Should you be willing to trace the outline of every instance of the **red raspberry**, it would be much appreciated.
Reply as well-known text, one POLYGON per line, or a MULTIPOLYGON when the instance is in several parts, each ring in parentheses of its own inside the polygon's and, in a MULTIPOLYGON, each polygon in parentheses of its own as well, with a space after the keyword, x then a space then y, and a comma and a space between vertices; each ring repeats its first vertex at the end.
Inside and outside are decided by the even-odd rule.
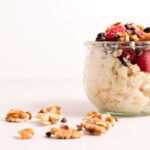
POLYGON ((111 27, 107 33, 106 34, 106 40, 111 41, 115 40, 115 35, 118 33, 125 33, 126 32, 126 28, 122 25, 117 25, 112 27, 111 27))
POLYGON ((123 57, 127 59, 128 61, 133 62, 135 60, 136 54, 135 50, 131 49, 123 49, 123 51, 121 57, 123 57))
POLYGON ((150 74, 150 49, 148 50, 143 50, 141 54, 136 56, 135 62, 136 62, 139 67, 140 67, 142 71, 149 72, 150 74))

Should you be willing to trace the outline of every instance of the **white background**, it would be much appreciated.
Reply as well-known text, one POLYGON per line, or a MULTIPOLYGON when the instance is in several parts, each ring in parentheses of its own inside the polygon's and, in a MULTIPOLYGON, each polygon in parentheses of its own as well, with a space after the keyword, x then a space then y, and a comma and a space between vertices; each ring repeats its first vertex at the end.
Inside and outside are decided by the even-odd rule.
POLYGON ((61 105, 63 113, 67 118, 69 122, 78 123, 87 112, 95 109, 85 95, 82 83, 78 79, 82 78, 83 73, 86 48, 84 46, 85 41, 94 41, 97 33, 105 30, 107 26, 119 21, 124 23, 133 22, 146 26, 150 25, 149 15, 150 15, 149 1, 143 0, 142 1, 128 0, 124 1, 120 0, 38 0, 0 0, 0 107, 0 139, 2 139, 1 146, 8 150, 12 149, 21 150, 34 149, 38 150, 50 148, 53 149, 60 149, 71 150, 84 149, 89 150, 93 149, 116 150, 149 150, 150 147, 149 140, 150 131, 149 130, 150 124, 149 117, 120 118, 115 127, 106 134, 99 136, 91 136, 85 135, 83 138, 74 140, 51 140, 45 137, 45 133, 49 130, 50 126, 42 126, 35 117, 37 112, 43 107, 54 105, 61 105), (5 115, 11 108, 18 108, 27 111, 33 112, 33 120, 19 124, 9 123, 5 121, 5 115), (32 127, 35 131, 35 135, 33 139, 29 140, 18 140, 18 130, 24 127, 32 127), (56 79, 63 79, 62 81, 56 79))
POLYGON ((9 79, 7 78, 16 79, 33 78, 37 79, 70 78, 82 78, 84 66, 85 52, 84 42, 94 40, 98 32, 104 31, 106 27, 118 21, 120 21, 124 23, 131 22, 137 23, 146 26, 150 25, 149 14, 150 14, 149 3, 150 2, 142 0, 142 2, 134 1, 119 1, 103 0, 105 1, 97 0, 0 0, 0 79, 9 79))

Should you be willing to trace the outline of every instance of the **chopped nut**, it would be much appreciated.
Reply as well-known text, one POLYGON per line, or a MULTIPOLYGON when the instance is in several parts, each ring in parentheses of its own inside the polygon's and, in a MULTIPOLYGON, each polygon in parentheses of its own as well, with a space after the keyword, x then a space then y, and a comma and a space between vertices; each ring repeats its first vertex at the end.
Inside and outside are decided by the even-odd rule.
POLYGON ((122 55, 123 50, 121 49, 117 49, 119 50, 115 50, 112 55, 115 57, 118 57, 122 55))
POLYGON ((90 123, 85 122, 81 122, 81 126, 85 128, 86 130, 92 134, 99 135, 106 132, 106 130, 104 126, 102 126, 90 123))
POLYGON ((52 134, 56 136, 56 138, 65 139, 72 139, 79 138, 83 135, 83 131, 81 130, 77 130, 79 129, 75 127, 73 128, 69 128, 69 126, 65 125, 64 127, 62 126, 59 128, 54 127, 50 129, 52 130, 50 130, 51 134, 52 134))
POLYGON ((49 107, 41 109, 37 115, 38 118, 40 118, 42 123, 46 125, 53 124, 57 123, 61 117, 61 110, 60 112, 61 108, 58 106, 52 106, 50 107, 49 107))
POLYGON ((112 27, 118 25, 122 24, 121 23, 120 21, 115 23, 110 27, 112 27))
POLYGON ((109 114, 103 114, 97 113, 93 111, 86 114, 86 120, 80 123, 82 124, 79 124, 89 132, 93 134, 99 135, 106 132, 106 131, 110 129, 110 127, 114 126, 116 122, 116 120, 109 114))
POLYGON ((129 66, 129 73, 130 75, 137 74, 139 71, 140 73, 140 68, 137 64, 133 64, 135 65, 129 66))
POLYGON ((139 27, 139 30, 143 31, 144 29, 145 28, 141 25, 136 25, 138 29, 139 27))
POLYGON ((130 36, 130 41, 139 41, 139 37, 135 34, 131 35, 130 36))
POLYGON ((41 113, 47 113, 48 112, 55 113, 59 114, 61 109, 59 106, 49 106, 51 107, 43 108, 38 112, 41 113))
POLYGON ((32 118, 32 114, 29 112, 25 112, 21 110, 17 109, 14 109, 10 110, 6 116, 5 120, 6 118, 6 121, 11 122, 23 122, 28 120, 32 118))
POLYGON ((34 135, 34 130, 30 128, 26 128, 26 129, 19 130, 18 133, 21 139, 31 139, 34 135))

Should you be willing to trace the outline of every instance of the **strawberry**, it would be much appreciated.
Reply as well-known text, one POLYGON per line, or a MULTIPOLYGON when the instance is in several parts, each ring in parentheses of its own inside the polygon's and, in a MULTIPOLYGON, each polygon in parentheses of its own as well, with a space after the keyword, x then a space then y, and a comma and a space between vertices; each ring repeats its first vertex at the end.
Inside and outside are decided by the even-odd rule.
POLYGON ((130 62, 134 61, 135 57, 136 57, 136 53, 135 50, 131 49, 123 49, 123 51, 121 57, 124 58, 125 58, 130 62))
POLYGON ((149 72, 150 74, 150 49, 148 50, 143 50, 141 54, 136 56, 135 61, 136 64, 140 67, 142 71, 149 72))
POLYGON ((122 25, 116 25, 114 26, 113 26, 107 31, 106 36, 106 40, 111 41, 115 41, 115 38, 117 34, 124 33, 126 32, 126 28, 122 25))

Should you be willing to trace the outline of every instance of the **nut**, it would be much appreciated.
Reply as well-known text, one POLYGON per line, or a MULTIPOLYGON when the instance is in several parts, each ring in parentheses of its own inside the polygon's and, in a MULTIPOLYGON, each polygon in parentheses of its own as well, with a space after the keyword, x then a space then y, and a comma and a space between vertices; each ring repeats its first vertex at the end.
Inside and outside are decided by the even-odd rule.
POLYGON ((130 41, 139 41, 140 40, 138 36, 135 34, 128 36, 130 37, 130 41))
POLYGON ((115 57, 118 57, 122 55, 123 51, 122 49, 118 49, 114 51, 112 55, 115 57))
POLYGON ((92 134, 99 135, 106 132, 106 128, 103 126, 99 125, 86 122, 81 122, 81 126, 86 129, 86 130, 92 134))
POLYGON ((60 114, 61 112, 60 113, 61 107, 57 106, 49 106, 51 107, 43 108, 38 112, 41 113, 47 113, 48 112, 60 114))
POLYGON ((81 122, 80 126, 81 125, 86 130, 92 134, 100 135, 100 134, 104 133, 108 130, 113 126, 114 126, 116 122, 115 118, 114 118, 109 114, 101 114, 94 111, 90 111, 92 112, 89 112, 86 114, 85 121, 81 122))
POLYGON ((18 133, 21 139, 31 139, 34 135, 35 134, 33 129, 29 128, 24 128, 26 129, 22 129, 18 131, 18 133))
POLYGON ((135 26, 141 31, 145 30, 144 29, 144 27, 143 26, 138 24, 138 25, 135 26))
POLYGON ((60 112, 61 108, 58 106, 52 106, 50 107, 49 107, 41 109, 37 115, 38 118, 40 118, 42 123, 46 125, 53 124, 57 123, 61 117, 61 110, 60 112))
POLYGON ((65 125, 64 125, 59 128, 54 127, 50 129, 50 133, 56 136, 56 138, 65 139, 72 139, 79 138, 83 135, 83 131, 82 130, 78 130, 78 128, 76 127, 70 128, 69 126, 65 125))
POLYGON ((28 120, 32 118, 32 114, 29 112, 25 112, 19 109, 14 109, 10 110, 6 116, 5 120, 6 118, 6 121, 11 122, 23 122, 28 120))

